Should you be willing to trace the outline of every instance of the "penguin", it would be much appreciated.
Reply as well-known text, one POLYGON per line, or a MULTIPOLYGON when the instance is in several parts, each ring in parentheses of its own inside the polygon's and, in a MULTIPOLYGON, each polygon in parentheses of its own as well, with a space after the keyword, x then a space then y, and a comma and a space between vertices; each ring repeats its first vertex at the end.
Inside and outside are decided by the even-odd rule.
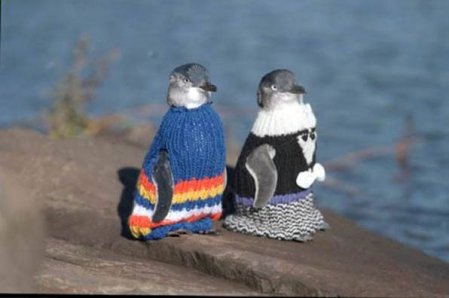
POLYGON ((167 96, 168 109, 144 159, 137 182, 132 212, 128 220, 128 225, 131 233, 136 239, 145 240, 155 240, 164 238, 168 236, 178 236, 185 233, 218 234, 213 228, 212 222, 220 219, 222 211, 221 198, 226 185, 225 148, 223 126, 219 116, 212 107, 211 94, 217 90, 216 86, 210 82, 208 70, 203 66, 196 63, 188 63, 175 68, 170 74, 167 96))
POLYGON ((262 77, 257 90, 257 103, 260 108, 255 121, 240 153, 236 166, 234 176, 234 197, 235 213, 227 216, 224 222, 224 227, 232 231, 283 240, 293 240, 303 242, 312 240, 314 232, 329 228, 321 213, 314 205, 314 194, 311 188, 315 181, 325 181, 325 169, 316 159, 317 137, 316 118, 309 103, 304 103, 305 88, 297 83, 292 71, 285 69, 278 69, 270 72, 262 77))

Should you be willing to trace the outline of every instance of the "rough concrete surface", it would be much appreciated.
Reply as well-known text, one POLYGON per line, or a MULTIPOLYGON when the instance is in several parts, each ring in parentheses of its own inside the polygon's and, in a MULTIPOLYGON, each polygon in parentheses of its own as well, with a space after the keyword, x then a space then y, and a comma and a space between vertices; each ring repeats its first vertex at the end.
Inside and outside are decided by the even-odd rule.
MULTIPOLYGON (((367 231, 327 210, 323 212, 332 229, 317 234, 314 241, 305 244, 243 235, 224 230, 218 221, 216 228, 221 229, 221 236, 185 235, 146 243, 129 239, 129 233, 124 224, 131 210, 133 188, 146 150, 112 138, 52 140, 41 134, 29 130, 11 129, 0 132, 0 170, 3 176, 19 181, 17 188, 25 187, 29 196, 34 198, 36 204, 41 205, 46 221, 45 247, 45 251, 34 279, 37 286, 36 291, 48 293, 103 293, 237 295, 255 295, 268 294, 312 296, 340 296, 449 297, 449 265, 435 258, 367 231)), ((0 283, 0 292, 9 292, 0 283)), ((7 240, 0 238, 2 246, 7 240)))
POLYGON ((43 218, 37 203, 19 186, 17 182, 6 174, 0 163, 0 294, 2 291, 11 293, 24 292, 31 292, 36 290, 36 285, 33 279, 33 275, 37 272, 44 249, 44 239, 43 218))

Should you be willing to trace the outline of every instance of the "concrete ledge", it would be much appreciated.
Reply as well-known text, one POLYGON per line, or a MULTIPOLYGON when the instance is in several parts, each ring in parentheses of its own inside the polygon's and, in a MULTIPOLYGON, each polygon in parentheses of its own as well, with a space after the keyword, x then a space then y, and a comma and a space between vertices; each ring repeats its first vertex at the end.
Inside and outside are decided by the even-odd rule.
MULTIPOLYGON (((129 292, 155 294, 160 293, 255 295, 263 293, 270 294, 312 296, 414 296, 436 297, 449 295, 449 265, 425 254, 369 232, 327 210, 323 212, 332 229, 317 234, 314 241, 306 244, 255 237, 229 232, 216 225, 222 232, 220 236, 187 235, 177 238, 167 238, 160 241, 145 243, 128 239, 126 231, 122 226, 125 215, 130 212, 130 201, 134 179, 145 153, 141 148, 105 139, 75 139, 56 141, 34 132, 14 129, 0 132, 0 163, 9 176, 22 179, 26 176, 28 187, 43 206, 47 222, 47 250, 43 268, 37 277, 42 292, 62 292, 61 288, 47 288, 53 278, 69 278, 56 274, 55 265, 47 260, 55 254, 54 250, 58 245, 66 249, 58 252, 60 259, 75 248, 98 251, 111 256, 105 257, 86 252, 75 258, 85 260, 80 264, 91 276, 104 274, 103 269, 93 270, 86 268, 86 259, 92 262, 104 262, 104 258, 125 264, 129 262, 139 263, 135 270, 157 261, 158 266, 165 263, 167 267, 164 277, 176 279, 175 268, 182 268, 194 286, 180 279, 178 287, 161 282, 165 287, 150 286, 153 272, 146 272, 146 277, 131 282, 129 276, 116 275, 113 283, 127 285, 107 290, 111 281, 105 280, 101 289, 93 287, 81 291, 82 283, 67 281, 69 292, 114 293, 129 292), (205 282, 211 286, 205 291, 191 292, 196 287, 201 287, 205 282)), ((75 269, 67 265, 67 271, 75 269)))
POLYGON ((117 253, 108 249, 99 249, 84 245, 71 243, 60 239, 48 238, 46 242, 46 255, 40 271, 36 277, 40 292, 46 293, 109 294, 139 294, 178 295, 188 293, 196 295, 203 295, 209 293, 214 293, 218 295, 254 295, 258 293, 242 285, 210 276, 206 274, 183 267, 172 265, 158 261, 145 258, 138 258, 117 253))

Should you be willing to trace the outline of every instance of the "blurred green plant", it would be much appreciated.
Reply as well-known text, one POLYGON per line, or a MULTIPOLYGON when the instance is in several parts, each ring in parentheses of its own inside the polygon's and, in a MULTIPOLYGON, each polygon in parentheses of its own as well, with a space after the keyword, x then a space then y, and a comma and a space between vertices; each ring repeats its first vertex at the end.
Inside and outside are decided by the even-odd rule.
POLYGON ((86 112, 86 105, 94 99, 95 90, 99 87, 106 77, 110 63, 115 60, 118 54, 118 50, 114 49, 94 60, 88 58, 89 39, 85 36, 80 38, 73 50, 72 64, 69 71, 57 85, 52 93, 53 103, 50 109, 45 112, 44 118, 49 135, 56 138, 63 138, 84 135, 91 135, 95 134, 100 130, 100 126, 105 124, 99 124, 97 120, 91 119, 86 112))

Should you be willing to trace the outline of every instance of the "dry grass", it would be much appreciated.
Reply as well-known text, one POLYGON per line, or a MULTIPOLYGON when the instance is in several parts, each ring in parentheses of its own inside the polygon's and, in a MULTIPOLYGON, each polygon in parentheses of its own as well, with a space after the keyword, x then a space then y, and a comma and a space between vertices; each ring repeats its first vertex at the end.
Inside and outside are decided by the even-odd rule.
POLYGON ((83 36, 76 45, 73 51, 72 65, 68 73, 58 84, 52 92, 53 101, 53 105, 45 114, 44 118, 47 128, 48 133, 53 137, 58 138, 70 137, 80 135, 91 135, 96 133, 104 124, 92 119, 86 115, 86 105, 93 100, 95 91, 101 84, 104 80, 107 74, 109 65, 117 56, 118 52, 114 49, 94 60, 89 59, 88 55, 89 39, 83 36))

